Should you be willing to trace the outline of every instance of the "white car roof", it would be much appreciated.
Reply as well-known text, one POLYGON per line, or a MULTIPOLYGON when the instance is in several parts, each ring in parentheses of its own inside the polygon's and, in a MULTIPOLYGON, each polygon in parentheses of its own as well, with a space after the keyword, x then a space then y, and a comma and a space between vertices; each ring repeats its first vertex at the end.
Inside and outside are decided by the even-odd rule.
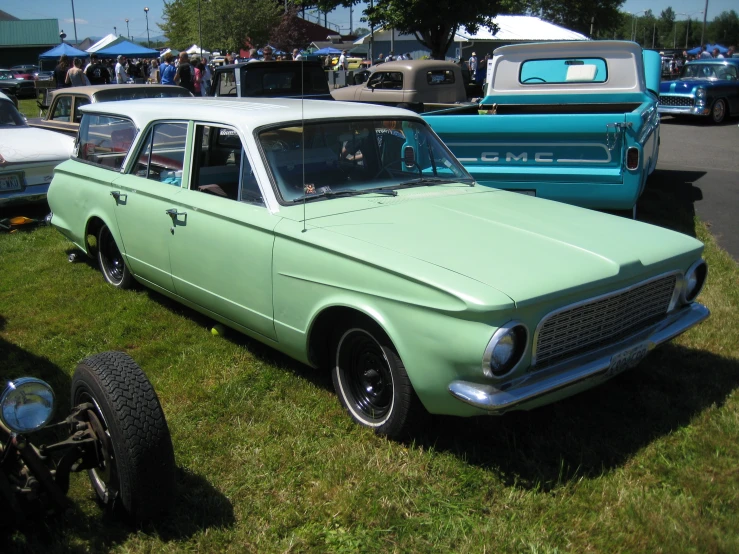
POLYGON ((116 115, 132 119, 138 128, 144 128, 150 121, 173 119, 203 121, 237 126, 249 130, 262 126, 290 121, 359 118, 386 118, 401 117, 422 120, 415 113, 402 109, 369 104, 319 100, 282 99, 218 98, 159 98, 89 104, 81 108, 83 112, 116 115))

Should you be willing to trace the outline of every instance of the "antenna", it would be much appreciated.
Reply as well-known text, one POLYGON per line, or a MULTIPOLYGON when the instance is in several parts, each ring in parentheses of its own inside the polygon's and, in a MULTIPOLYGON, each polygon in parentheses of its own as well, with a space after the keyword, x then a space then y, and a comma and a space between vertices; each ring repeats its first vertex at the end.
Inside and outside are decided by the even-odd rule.
POLYGON ((303 196, 303 233, 307 231, 306 226, 306 199, 307 195, 305 179, 305 139, 304 116, 304 65, 301 58, 301 139, 302 161, 302 174, 303 196))

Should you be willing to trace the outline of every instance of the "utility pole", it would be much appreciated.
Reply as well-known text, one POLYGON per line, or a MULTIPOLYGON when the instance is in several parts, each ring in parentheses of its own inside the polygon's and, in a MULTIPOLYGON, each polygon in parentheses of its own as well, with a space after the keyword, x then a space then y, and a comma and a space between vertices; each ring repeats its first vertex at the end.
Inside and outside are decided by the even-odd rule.
POLYGON ((79 44, 77 36, 76 23, 76 19, 74 7, 74 1, 72 0, 71 1, 73 16, 73 22, 75 38, 75 44, 77 45, 79 44))
POLYGON ((704 16, 703 20, 703 24, 701 34, 701 48, 704 44, 704 38, 706 26, 706 22, 708 5, 708 0, 705 0, 705 5, 703 14, 704 16))
POLYGON ((150 38, 149 34, 148 15, 149 9, 150 8, 146 7, 144 9, 146 17, 147 37, 147 47, 151 48, 150 47, 150 38))
POLYGON ((127 39, 131 39, 129 27, 129 20, 127 17, 125 20, 127 27, 127 39))
POLYGON ((656 25, 656 20, 653 25, 654 25, 653 30, 652 48, 656 47, 655 46, 656 25))

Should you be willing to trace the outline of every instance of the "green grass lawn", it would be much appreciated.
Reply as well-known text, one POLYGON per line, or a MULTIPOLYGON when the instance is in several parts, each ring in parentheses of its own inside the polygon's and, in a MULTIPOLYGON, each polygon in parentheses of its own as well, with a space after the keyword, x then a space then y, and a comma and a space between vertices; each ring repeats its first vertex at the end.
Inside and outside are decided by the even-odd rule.
POLYGON ((235 552, 739 552, 739 268, 693 217, 691 200, 675 190, 648 190, 640 217, 693 234, 705 242, 710 278, 700 299, 713 310, 710 320, 649 355, 638 367, 595 389, 536 411, 473 419, 438 417, 410 443, 391 442, 353 424, 340 407, 327 374, 315 371, 235 332, 213 336, 209 320, 148 290, 120 291, 107 286, 93 264, 66 262, 71 245, 50 227, 0 235, 0 379, 32 374, 52 382, 66 416, 70 376, 78 360, 109 348, 126 351, 144 368, 159 394, 172 434, 178 468, 177 508, 171 520, 136 529, 101 516, 84 475, 73 476, 70 512, 14 531, 0 537, 0 551, 235 552))

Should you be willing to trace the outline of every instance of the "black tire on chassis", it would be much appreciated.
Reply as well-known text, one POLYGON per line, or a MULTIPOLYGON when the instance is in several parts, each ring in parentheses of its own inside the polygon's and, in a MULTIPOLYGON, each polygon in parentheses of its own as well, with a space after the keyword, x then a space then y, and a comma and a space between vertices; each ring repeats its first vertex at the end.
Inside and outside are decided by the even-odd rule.
POLYGON ((722 123, 725 119, 727 115, 727 106, 725 100, 721 99, 717 99, 714 103, 712 107, 710 116, 711 120, 714 124, 718 124, 722 123))
POLYGON ((170 434, 160 403, 150 382, 136 362, 124 353, 110 351, 89 357, 78 364, 72 380, 71 395, 73 406, 88 402, 96 406, 90 415, 91 423, 103 434, 100 445, 103 461, 100 467, 88 471, 91 483, 100 502, 106 510, 112 511, 121 509, 133 522, 162 518, 175 503, 175 460, 170 434))
POLYGON ((367 318, 356 318, 335 332, 332 344, 332 380, 339 399, 354 421, 392 439, 401 439, 413 433, 428 414, 417 396, 409 379, 404 366, 389 338, 379 326, 367 318))
POLYGON ((131 288, 133 284, 133 278, 107 225, 102 225, 98 234, 97 247, 97 254, 99 266, 105 280, 116 288, 125 289, 131 288))

